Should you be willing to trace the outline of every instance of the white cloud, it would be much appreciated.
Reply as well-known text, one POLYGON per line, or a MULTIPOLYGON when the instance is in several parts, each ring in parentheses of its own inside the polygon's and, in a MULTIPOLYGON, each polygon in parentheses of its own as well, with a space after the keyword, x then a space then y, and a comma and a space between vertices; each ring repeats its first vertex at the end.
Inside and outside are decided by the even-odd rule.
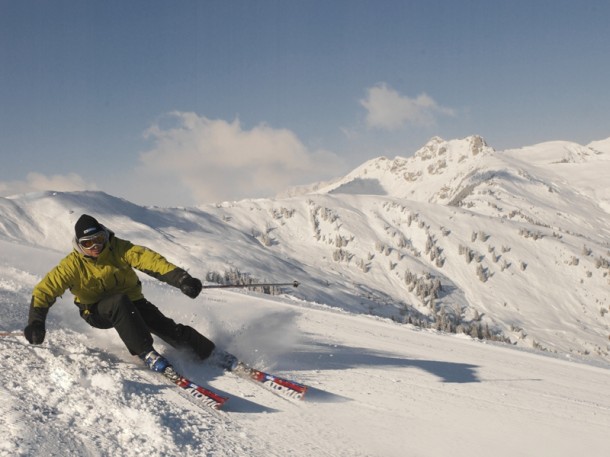
POLYGON ((70 173, 66 175, 53 175, 49 176, 35 172, 29 172, 24 181, 16 181, 0 182, 0 193, 3 195, 12 194, 10 195, 25 193, 51 190, 63 192, 87 190, 96 190, 97 186, 84 180, 80 175, 74 173, 70 173))
POLYGON ((175 125, 163 128, 158 122, 146 132, 146 136, 154 141, 153 149, 141 154, 138 174, 152 183, 163 183, 170 186, 167 190, 177 194, 187 192, 195 202, 202 203, 222 200, 273 196, 291 186, 334 177, 340 166, 340 160, 336 155, 327 151, 310 151, 293 132, 285 129, 274 129, 262 123, 249 130, 243 129, 239 121, 212 120, 194 113, 174 112, 169 115, 175 125))
POLYGON ((454 110, 440 106, 427 94, 423 93, 414 98, 402 96, 383 82, 368 89, 366 98, 359 101, 367 111, 366 121, 369 127, 387 130, 397 130, 408 124, 427 126, 434 125, 437 115, 443 115, 454 116, 454 110))

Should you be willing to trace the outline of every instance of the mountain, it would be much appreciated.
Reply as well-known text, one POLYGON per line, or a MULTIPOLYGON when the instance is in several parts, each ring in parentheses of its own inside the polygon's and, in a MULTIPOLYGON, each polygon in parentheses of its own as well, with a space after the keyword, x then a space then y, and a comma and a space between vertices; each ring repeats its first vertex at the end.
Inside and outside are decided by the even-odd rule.
POLYGON ((556 352, 608 358, 608 246, 610 200, 608 140, 587 146, 558 141, 507 151, 495 151, 480 137, 476 136, 450 141, 434 138, 411 157, 377 158, 369 161, 333 183, 314 187, 307 195, 273 201, 257 200, 204 207, 205 211, 216 215, 241 232, 254 234, 269 251, 293 260, 308 273, 302 280, 315 287, 301 291, 303 298, 445 330, 486 336, 556 352), (323 293, 316 278, 327 278, 335 299, 323 293))
POLYGON ((506 151, 496 151, 475 136, 448 142, 436 137, 409 158, 374 158, 333 183, 316 184, 283 198, 242 200, 184 208, 143 207, 101 192, 47 192, 0 198, 0 331, 11 333, 0 336, 0 455, 109 455, 336 456, 470 455, 473 449, 491 449, 500 456, 527 455, 572 456, 586 448, 589 456, 606 455, 610 405, 606 390, 610 378, 608 293, 610 248, 608 244, 610 139, 583 146, 557 141, 506 151), (252 279, 277 282, 299 281, 301 286, 274 289, 275 296, 240 290, 208 289, 195 301, 143 274, 145 296, 178 322, 189 323, 249 363, 296 379, 312 387, 304 404, 293 404, 246 382, 195 362, 191 357, 157 340, 156 345, 183 373, 230 396, 225 415, 199 410, 143 368, 141 362, 127 353, 115 332, 90 328, 78 315, 68 292, 49 311, 45 344, 31 347, 21 336, 33 285, 70 250, 74 223, 81 213, 92 214, 121 237, 149 246, 207 281, 252 279))

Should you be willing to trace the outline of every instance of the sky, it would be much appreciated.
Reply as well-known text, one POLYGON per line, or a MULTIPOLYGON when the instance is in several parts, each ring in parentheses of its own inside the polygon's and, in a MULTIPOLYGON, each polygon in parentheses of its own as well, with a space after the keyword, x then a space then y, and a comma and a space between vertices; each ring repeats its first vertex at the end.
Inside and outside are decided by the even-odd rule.
POLYGON ((409 156, 436 135, 446 140, 480 134, 495 149, 502 150, 562 139, 583 144, 610 137, 610 91, 606 90, 610 74, 610 4, 606 1, 525 0, 490 2, 483 0, 377 1, 156 1, 0 1, 0 196, 39 191, 100 190, 142 205, 185 206, 247 198, 272 197, 293 186, 327 180, 344 175, 367 160, 381 156, 409 156))

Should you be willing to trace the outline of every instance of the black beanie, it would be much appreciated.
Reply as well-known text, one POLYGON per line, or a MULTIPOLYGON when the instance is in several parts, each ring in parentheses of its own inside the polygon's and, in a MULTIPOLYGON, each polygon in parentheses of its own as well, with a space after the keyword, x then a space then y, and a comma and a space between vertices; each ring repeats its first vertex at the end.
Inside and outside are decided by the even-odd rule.
POLYGON ((75 233, 77 240, 85 236, 91 235, 100 231, 104 229, 102 225, 94 218, 84 213, 78 220, 75 225, 75 233))

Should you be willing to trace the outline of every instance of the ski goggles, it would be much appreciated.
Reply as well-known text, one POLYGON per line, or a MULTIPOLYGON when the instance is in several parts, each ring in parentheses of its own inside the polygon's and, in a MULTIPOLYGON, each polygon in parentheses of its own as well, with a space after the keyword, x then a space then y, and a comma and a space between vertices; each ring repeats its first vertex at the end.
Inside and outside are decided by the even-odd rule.
POLYGON ((89 236, 81 237, 83 238, 78 239, 78 242, 81 247, 85 249, 91 249, 97 246, 102 245, 107 241, 107 235, 106 231, 101 231, 89 236))

